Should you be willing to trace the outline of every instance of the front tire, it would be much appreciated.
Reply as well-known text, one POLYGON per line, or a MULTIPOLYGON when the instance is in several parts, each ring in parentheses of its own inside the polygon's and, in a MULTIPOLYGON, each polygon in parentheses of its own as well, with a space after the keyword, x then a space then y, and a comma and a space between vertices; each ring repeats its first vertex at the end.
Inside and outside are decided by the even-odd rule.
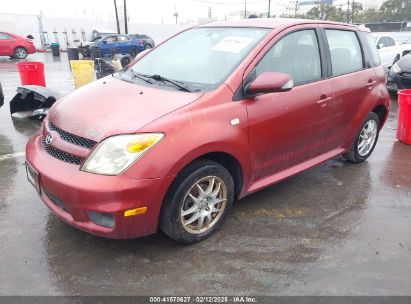
POLYGON ((131 51, 129 52, 132 57, 136 57, 138 53, 138 52, 137 48, 133 47, 129 50, 131 51))
POLYGON ((26 58, 28 54, 27 50, 23 47, 18 47, 15 49, 14 56, 12 57, 19 59, 24 59, 26 58))
POLYGON ((362 126, 360 131, 355 140, 350 150, 344 155, 345 159, 351 162, 355 163, 359 163, 364 161, 370 156, 374 149, 378 140, 380 127, 380 121, 378 116, 375 112, 370 112, 362 126))
POLYGON ((160 217, 160 227, 168 236, 177 241, 186 244, 191 244, 204 240, 220 228, 232 205, 234 198, 234 184, 233 179, 229 172, 221 164, 208 160, 196 160, 180 173, 168 192, 164 201, 160 217))

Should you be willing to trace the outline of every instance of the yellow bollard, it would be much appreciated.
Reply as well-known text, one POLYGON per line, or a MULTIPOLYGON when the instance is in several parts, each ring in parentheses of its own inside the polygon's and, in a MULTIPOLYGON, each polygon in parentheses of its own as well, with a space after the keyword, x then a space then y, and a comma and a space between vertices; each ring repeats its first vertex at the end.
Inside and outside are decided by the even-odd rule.
POLYGON ((70 63, 72 70, 74 80, 75 84, 75 88, 78 88, 89 83, 94 81, 94 61, 92 60, 71 60, 70 63))

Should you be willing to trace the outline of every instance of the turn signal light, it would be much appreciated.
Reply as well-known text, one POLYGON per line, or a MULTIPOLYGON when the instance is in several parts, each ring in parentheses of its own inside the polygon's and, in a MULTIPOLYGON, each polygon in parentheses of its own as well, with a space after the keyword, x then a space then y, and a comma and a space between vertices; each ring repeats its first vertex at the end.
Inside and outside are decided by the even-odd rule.
POLYGON ((139 208, 126 210, 124 213, 124 217, 135 216, 133 215, 143 214, 147 212, 147 207, 141 207, 139 208))
POLYGON ((137 139, 130 141, 127 145, 127 151, 130 153, 137 153, 141 152, 145 150, 154 144, 159 138, 158 136, 148 136, 146 137, 145 137, 137 139))

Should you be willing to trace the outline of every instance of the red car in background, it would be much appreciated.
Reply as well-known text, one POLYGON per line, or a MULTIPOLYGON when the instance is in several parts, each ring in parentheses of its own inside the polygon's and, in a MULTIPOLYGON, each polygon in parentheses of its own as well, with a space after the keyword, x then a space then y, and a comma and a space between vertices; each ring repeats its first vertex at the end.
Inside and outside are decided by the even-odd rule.
POLYGON ((19 36, 11 33, 5 32, 0 32, 0 56, 9 56, 13 58, 22 59, 26 58, 28 54, 32 54, 36 52, 36 49, 33 43, 30 39, 19 36))

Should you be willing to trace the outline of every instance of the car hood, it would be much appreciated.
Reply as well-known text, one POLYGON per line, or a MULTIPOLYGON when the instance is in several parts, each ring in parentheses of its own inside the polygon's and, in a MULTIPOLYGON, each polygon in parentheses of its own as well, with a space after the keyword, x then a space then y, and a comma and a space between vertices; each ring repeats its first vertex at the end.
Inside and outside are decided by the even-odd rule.
POLYGON ((54 104, 49 113, 48 118, 53 124, 63 130, 98 142, 112 135, 134 133, 151 122, 165 115, 189 104, 201 97, 205 93, 190 93, 144 86, 124 81, 108 76, 78 89, 62 98, 54 104))

